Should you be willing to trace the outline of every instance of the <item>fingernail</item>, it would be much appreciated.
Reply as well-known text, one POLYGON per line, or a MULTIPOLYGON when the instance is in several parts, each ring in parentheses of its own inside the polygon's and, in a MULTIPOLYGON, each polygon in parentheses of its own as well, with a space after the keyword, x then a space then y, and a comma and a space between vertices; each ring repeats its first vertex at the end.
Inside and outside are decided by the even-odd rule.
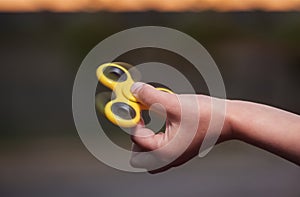
POLYGON ((144 84, 145 83, 140 82, 136 82, 131 86, 130 90, 133 95, 136 96, 137 94, 144 84))

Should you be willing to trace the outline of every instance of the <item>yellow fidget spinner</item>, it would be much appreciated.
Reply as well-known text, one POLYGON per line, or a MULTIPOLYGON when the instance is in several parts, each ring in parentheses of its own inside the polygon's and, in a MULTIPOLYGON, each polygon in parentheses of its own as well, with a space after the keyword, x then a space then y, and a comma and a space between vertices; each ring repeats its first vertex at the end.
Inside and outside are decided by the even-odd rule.
MULTIPOLYGON (((131 86, 133 85, 134 81, 131 76, 127 69, 120 65, 120 63, 107 63, 99 66, 96 72, 99 81, 104 85, 112 90, 115 94, 115 98, 107 103, 104 108, 104 114, 110 121, 116 125, 123 127, 133 127, 140 121, 141 115, 141 110, 148 110, 149 108, 145 106, 138 102, 136 98, 134 97, 130 91, 131 86)), ((171 90, 161 87, 156 87, 156 89, 166 92, 173 93, 171 90)))

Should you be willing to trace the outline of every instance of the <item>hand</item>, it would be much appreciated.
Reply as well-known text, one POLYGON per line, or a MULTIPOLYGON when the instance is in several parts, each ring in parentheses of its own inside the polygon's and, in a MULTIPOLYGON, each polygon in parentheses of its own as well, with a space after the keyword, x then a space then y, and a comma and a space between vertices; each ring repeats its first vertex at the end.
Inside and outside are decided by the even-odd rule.
POLYGON ((226 105, 226 100, 223 100, 201 95, 179 95, 166 93, 158 90, 147 84, 137 82, 130 89, 139 102, 149 107, 154 104, 158 103, 164 107, 167 115, 166 122, 166 128, 165 132, 161 132, 156 134, 151 130, 145 127, 143 120, 133 129, 132 138, 133 143, 132 151, 131 166, 139 168, 144 168, 153 173, 161 172, 173 167, 183 164, 198 154, 201 145, 207 133, 212 138, 218 139, 219 142, 231 139, 231 128, 228 120, 225 115, 225 111, 217 108, 212 109, 212 102, 222 102, 226 105), (224 124, 220 125, 219 130, 213 126, 208 132, 213 110, 214 110, 214 119, 224 124))
POLYGON ((164 171, 170 168, 183 164, 195 156, 199 153, 199 147, 202 151, 215 144, 212 139, 218 139, 217 143, 232 139, 240 140, 271 152, 297 164, 300 165, 300 116, 289 112, 265 105, 245 101, 225 100, 202 95, 182 95, 170 94, 159 91, 149 85, 141 83, 135 83, 131 89, 132 92, 142 104, 149 106, 158 103, 164 107, 167 115, 165 132, 156 134, 149 129, 147 129, 142 121, 133 129, 132 138, 133 143, 131 163, 133 167, 144 168, 153 173, 164 171), (226 104, 226 112, 224 107, 226 104))

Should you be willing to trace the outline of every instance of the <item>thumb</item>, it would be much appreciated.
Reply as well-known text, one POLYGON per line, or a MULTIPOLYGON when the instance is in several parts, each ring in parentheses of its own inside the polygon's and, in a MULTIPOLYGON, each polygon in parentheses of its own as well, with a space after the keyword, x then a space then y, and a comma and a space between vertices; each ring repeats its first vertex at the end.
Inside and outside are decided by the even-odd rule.
POLYGON ((132 85, 130 91, 131 89, 132 94, 136 97, 138 101, 147 106, 151 106, 152 104, 159 103, 168 108, 172 103, 172 102, 176 101, 175 95, 161 91, 160 91, 156 89, 152 86, 151 85, 140 82, 137 82, 132 85))

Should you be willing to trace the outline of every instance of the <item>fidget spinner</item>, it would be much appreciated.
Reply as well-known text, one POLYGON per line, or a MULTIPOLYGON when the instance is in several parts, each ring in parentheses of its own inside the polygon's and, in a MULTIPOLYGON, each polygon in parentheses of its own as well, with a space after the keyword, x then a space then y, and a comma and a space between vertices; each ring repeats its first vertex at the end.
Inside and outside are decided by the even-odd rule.
MULTIPOLYGON (((135 82, 129 72, 122 63, 116 62, 111 63, 106 63, 99 66, 96 72, 99 81, 105 86, 112 90, 116 98, 112 98, 104 107, 104 113, 108 120, 117 125, 121 127, 133 127, 140 121, 141 115, 141 111, 150 109, 148 107, 138 102, 137 100, 130 91, 130 89, 134 82, 135 82)), ((173 93, 172 91, 166 88, 162 87, 156 87, 156 89, 169 93, 173 93)))

